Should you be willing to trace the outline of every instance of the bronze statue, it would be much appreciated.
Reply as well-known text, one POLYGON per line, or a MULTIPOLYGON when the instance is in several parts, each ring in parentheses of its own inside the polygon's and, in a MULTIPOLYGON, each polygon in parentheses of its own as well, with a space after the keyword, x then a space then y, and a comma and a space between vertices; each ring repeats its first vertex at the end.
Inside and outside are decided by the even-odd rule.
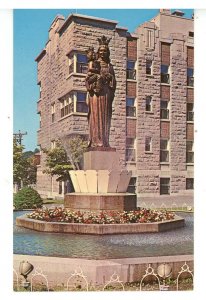
POLYGON ((111 122, 112 112, 112 104, 116 87, 116 83, 115 76, 112 64, 110 62, 110 53, 108 45, 110 40, 103 36, 99 40, 99 48, 97 53, 94 52, 94 48, 90 47, 87 53, 88 61, 88 71, 86 79, 86 86, 88 93, 88 97, 87 102, 89 109, 88 115, 89 129, 89 147, 109 147, 109 135, 111 122))

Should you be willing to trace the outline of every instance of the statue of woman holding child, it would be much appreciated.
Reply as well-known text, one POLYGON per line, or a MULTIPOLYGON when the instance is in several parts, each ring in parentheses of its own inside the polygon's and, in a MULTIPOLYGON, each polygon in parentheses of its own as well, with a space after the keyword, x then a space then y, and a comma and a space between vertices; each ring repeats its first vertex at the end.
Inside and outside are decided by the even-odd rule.
POLYGON ((112 104, 116 87, 116 83, 115 76, 112 64, 110 62, 110 53, 108 45, 110 40, 103 36, 99 40, 99 48, 96 54, 93 47, 89 48, 87 53, 88 61, 88 71, 86 79, 86 86, 88 93, 88 97, 87 102, 89 110, 88 112, 89 132, 89 147, 95 148, 102 147, 109 147, 109 135, 111 123, 112 111, 112 104))

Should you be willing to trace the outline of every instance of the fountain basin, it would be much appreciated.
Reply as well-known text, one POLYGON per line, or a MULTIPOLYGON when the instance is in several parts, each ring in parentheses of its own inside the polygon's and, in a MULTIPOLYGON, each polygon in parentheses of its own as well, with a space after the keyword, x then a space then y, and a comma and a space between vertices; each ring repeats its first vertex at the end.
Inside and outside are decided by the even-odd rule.
POLYGON ((177 216, 172 220, 150 223, 141 223, 119 224, 91 224, 71 223, 49 222, 31 219, 24 215, 16 218, 16 225, 19 226, 30 229, 43 232, 58 233, 64 233, 87 234, 101 235, 118 234, 124 234, 145 233, 149 233, 162 232, 179 228, 184 226, 185 223, 184 218, 177 216))

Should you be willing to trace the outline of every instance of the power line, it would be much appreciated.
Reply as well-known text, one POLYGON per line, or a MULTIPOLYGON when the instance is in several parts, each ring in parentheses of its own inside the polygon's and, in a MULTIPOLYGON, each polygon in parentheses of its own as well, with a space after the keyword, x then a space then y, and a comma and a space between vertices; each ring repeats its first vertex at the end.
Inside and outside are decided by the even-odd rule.
POLYGON ((13 136, 14 136, 14 140, 20 145, 22 144, 23 136, 28 134, 26 133, 28 132, 21 132, 20 129, 18 133, 14 133, 13 136))

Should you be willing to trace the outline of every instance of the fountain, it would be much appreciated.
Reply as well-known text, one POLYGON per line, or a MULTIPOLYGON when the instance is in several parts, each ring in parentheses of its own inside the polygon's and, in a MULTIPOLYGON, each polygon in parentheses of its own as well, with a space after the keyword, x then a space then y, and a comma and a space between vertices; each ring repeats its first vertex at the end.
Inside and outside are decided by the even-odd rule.
MULTIPOLYGON (((112 104, 114 97, 116 86, 115 74, 110 60, 109 41, 104 35, 99 40, 99 48, 96 54, 93 47, 89 48, 88 53, 88 72, 86 78, 86 86, 88 93, 88 103, 89 138, 88 149, 84 156, 84 170, 77 170, 70 171, 70 175, 74 188, 75 192, 66 194, 64 201, 64 207, 74 211, 89 211, 100 212, 115 211, 113 212, 134 211, 137 209, 136 202, 136 195, 127 192, 132 172, 122 168, 120 163, 119 156, 115 148, 110 147, 109 142, 109 137, 112 113, 112 104)), ((37 220, 29 219, 23 216, 16 219, 17 226, 21 226, 39 231, 52 232, 90 234, 128 234, 140 232, 155 232, 164 231, 177 228, 184 226, 184 219, 176 215, 175 219, 152 223, 114 224, 92 224, 45 222, 37 220)))

